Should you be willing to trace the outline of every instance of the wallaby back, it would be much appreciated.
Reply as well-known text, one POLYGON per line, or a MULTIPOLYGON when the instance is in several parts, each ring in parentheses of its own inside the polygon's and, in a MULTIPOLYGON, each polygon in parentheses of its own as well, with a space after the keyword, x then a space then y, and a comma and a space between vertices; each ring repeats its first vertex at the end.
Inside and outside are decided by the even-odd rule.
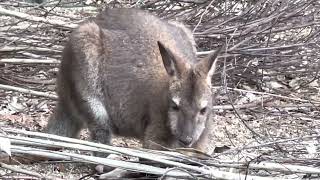
POLYGON ((181 24, 162 20, 155 16, 143 11, 134 9, 107 9, 96 17, 86 21, 73 31, 68 42, 65 47, 58 77, 57 92, 59 97, 57 106, 48 123, 48 132, 71 137, 76 137, 82 128, 87 125, 91 133, 93 140, 106 144, 110 143, 111 134, 138 138, 142 140, 145 148, 160 149, 156 144, 169 147, 192 146, 202 147, 198 143, 204 141, 206 135, 205 131, 211 103, 211 78, 214 68, 214 62, 217 52, 198 62, 195 55, 195 42, 190 31, 181 24))

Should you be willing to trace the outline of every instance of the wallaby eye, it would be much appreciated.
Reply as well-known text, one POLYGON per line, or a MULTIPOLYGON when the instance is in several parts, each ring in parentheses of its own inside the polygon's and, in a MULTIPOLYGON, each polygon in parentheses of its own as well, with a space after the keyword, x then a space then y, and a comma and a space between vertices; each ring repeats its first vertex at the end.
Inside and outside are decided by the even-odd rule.
POLYGON ((171 100, 171 108, 175 111, 179 111, 180 110, 179 106, 180 102, 180 98, 178 97, 173 97, 171 100))
POLYGON ((172 102, 172 109, 175 111, 179 111, 180 108, 179 107, 176 103, 172 102))
POLYGON ((207 107, 205 107, 200 110, 200 114, 204 115, 206 113, 207 109, 207 107))

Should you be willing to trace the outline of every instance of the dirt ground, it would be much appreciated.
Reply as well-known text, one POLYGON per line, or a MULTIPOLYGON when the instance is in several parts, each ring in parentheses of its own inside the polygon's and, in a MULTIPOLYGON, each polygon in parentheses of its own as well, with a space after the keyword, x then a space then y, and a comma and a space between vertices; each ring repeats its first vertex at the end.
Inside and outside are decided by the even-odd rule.
MULTIPOLYGON (((199 48, 199 52, 203 53, 214 48, 219 43, 228 41, 230 50, 226 55, 229 59, 224 59, 219 67, 213 83, 218 86, 211 119, 213 127, 210 137, 210 150, 231 149, 225 153, 212 153, 212 159, 216 162, 240 162, 256 163, 265 161, 280 164, 302 165, 306 167, 319 167, 319 158, 320 116, 319 47, 319 1, 287 1, 288 5, 275 0, 273 4, 268 1, 252 5, 243 2, 243 15, 241 8, 234 6, 239 1, 226 1, 223 5, 210 8, 211 2, 221 1, 211 1, 206 4, 197 3, 191 4, 176 3, 177 8, 170 9, 162 4, 146 4, 145 8, 153 7, 156 13, 163 17, 173 19, 176 12, 181 11, 179 18, 197 28, 195 34, 199 48), (226 14, 215 14, 217 9, 226 14), (211 13, 201 15, 200 10, 211 13), (215 20, 212 15, 217 15, 215 20)), ((64 43, 73 27, 87 17, 94 16, 102 6, 85 6, 66 2, 58 7, 54 3, 45 7, 27 2, 0 0, 0 5, 6 8, 11 13, 0 11, 0 60, 8 60, 0 63, 0 85, 23 88, 54 95, 55 89, 55 81, 64 43), (28 62, 20 60, 38 60, 38 62, 28 62), (22 16, 18 13, 26 13, 31 16, 22 16), (53 61, 48 63, 42 61, 53 61), (37 19, 32 17, 41 17, 37 19)), ((55 106, 56 101, 51 98, 41 96, 28 92, 23 93, 19 90, 9 90, 0 86, 0 129, 8 127, 42 132, 55 106)), ((91 169, 83 164, 68 164, 64 162, 43 162, 34 164, 16 166, 46 175, 64 179, 90 179, 91 169)), ((260 173, 266 176, 293 178, 298 179, 319 178, 308 174, 272 172, 267 170, 254 170, 246 170, 246 173, 260 173)), ((111 143, 116 146, 129 147, 137 147, 141 146, 138 140, 115 137, 111 143)), ((33 179, 0 167, 0 179, 33 179)), ((80 139, 88 139, 88 133, 85 129, 81 135, 80 139)), ((117 0, 114 7, 120 6, 117 0)))
MULTIPOLYGON (((293 106, 287 109, 281 111, 287 111, 287 115, 283 115, 279 109, 276 111, 270 111, 267 105, 271 103, 266 103, 264 108, 258 108, 258 107, 242 109, 236 109, 237 113, 233 110, 223 110, 224 107, 218 110, 214 110, 215 114, 211 118, 214 124, 211 136, 211 144, 212 150, 216 147, 221 147, 226 146, 233 149, 253 146, 286 138, 301 137, 318 133, 319 129, 319 124, 317 120, 305 116, 318 113, 315 109, 309 108, 298 109, 293 106)), ((0 127, 9 127, 20 128, 32 131, 43 131, 49 117, 55 105, 55 101, 10 91, 6 91, 0 90, 1 105, 0 118, 0 127)), ((65 179, 77 179, 82 177, 91 173, 90 168, 85 165, 73 164, 66 164, 62 162, 53 163, 43 162, 43 163, 21 166, 24 168, 48 175, 53 175, 65 179)), ((112 142, 114 146, 131 147, 140 147, 139 141, 132 139, 127 139, 115 137, 112 142)), ((227 158, 218 154, 212 154, 221 160, 234 160, 235 156, 227 158)), ((262 154, 256 153, 254 149, 249 156, 253 159, 258 158, 262 154)), ((248 158, 248 154, 239 154, 235 157, 240 161, 244 158, 248 158)), ((88 133, 85 129, 81 134, 81 139, 88 139, 88 133)), ((272 101, 273 107, 275 103, 280 105, 284 104, 288 105, 288 103, 279 101, 272 101)), ((14 176, 14 174, 5 174, 9 171, 2 170, 1 175, 14 176)), ((270 156, 277 152, 267 148, 270 156)), ((318 140, 315 139, 307 143, 318 143, 318 140)), ((217 98, 223 101, 224 94, 217 98)), ((248 96, 239 97, 248 100, 248 96)), ((255 106, 262 106, 258 104, 255 106)), ((215 106, 218 107, 219 103, 215 106)))

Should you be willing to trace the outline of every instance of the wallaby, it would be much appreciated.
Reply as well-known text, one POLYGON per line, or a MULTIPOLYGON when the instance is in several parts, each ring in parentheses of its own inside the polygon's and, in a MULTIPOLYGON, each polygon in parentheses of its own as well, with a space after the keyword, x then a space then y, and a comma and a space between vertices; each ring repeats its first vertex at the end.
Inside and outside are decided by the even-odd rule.
POLYGON ((211 78, 215 68, 215 61, 219 50, 198 61, 196 57, 195 42, 190 31, 184 26, 178 23, 165 21, 144 11, 135 9, 106 9, 95 17, 85 21, 76 28, 71 34, 64 50, 57 82, 58 102, 53 114, 49 120, 47 129, 49 133, 71 137, 75 137, 86 124, 93 140, 102 143, 109 144, 112 134, 122 136, 140 138, 145 148, 158 149, 162 146, 171 148, 182 147, 193 147, 201 150, 207 146, 207 133, 211 130, 206 128, 212 103, 211 78))

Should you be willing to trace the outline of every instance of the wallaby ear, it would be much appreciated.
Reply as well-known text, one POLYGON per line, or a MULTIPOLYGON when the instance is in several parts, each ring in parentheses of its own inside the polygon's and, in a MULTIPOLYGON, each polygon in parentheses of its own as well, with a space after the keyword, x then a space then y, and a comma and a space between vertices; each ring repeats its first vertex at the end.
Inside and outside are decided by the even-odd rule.
POLYGON ((163 62, 165 68, 168 74, 168 75, 173 76, 180 76, 181 73, 178 68, 178 64, 177 60, 171 51, 167 48, 160 42, 158 40, 158 45, 163 62))
POLYGON ((202 73, 200 74, 203 74, 207 76, 207 79, 211 81, 212 75, 213 75, 216 68, 217 60, 218 62, 217 57, 218 55, 223 48, 225 46, 220 46, 218 49, 211 53, 206 57, 199 61, 196 67, 197 71, 201 71, 202 73))

